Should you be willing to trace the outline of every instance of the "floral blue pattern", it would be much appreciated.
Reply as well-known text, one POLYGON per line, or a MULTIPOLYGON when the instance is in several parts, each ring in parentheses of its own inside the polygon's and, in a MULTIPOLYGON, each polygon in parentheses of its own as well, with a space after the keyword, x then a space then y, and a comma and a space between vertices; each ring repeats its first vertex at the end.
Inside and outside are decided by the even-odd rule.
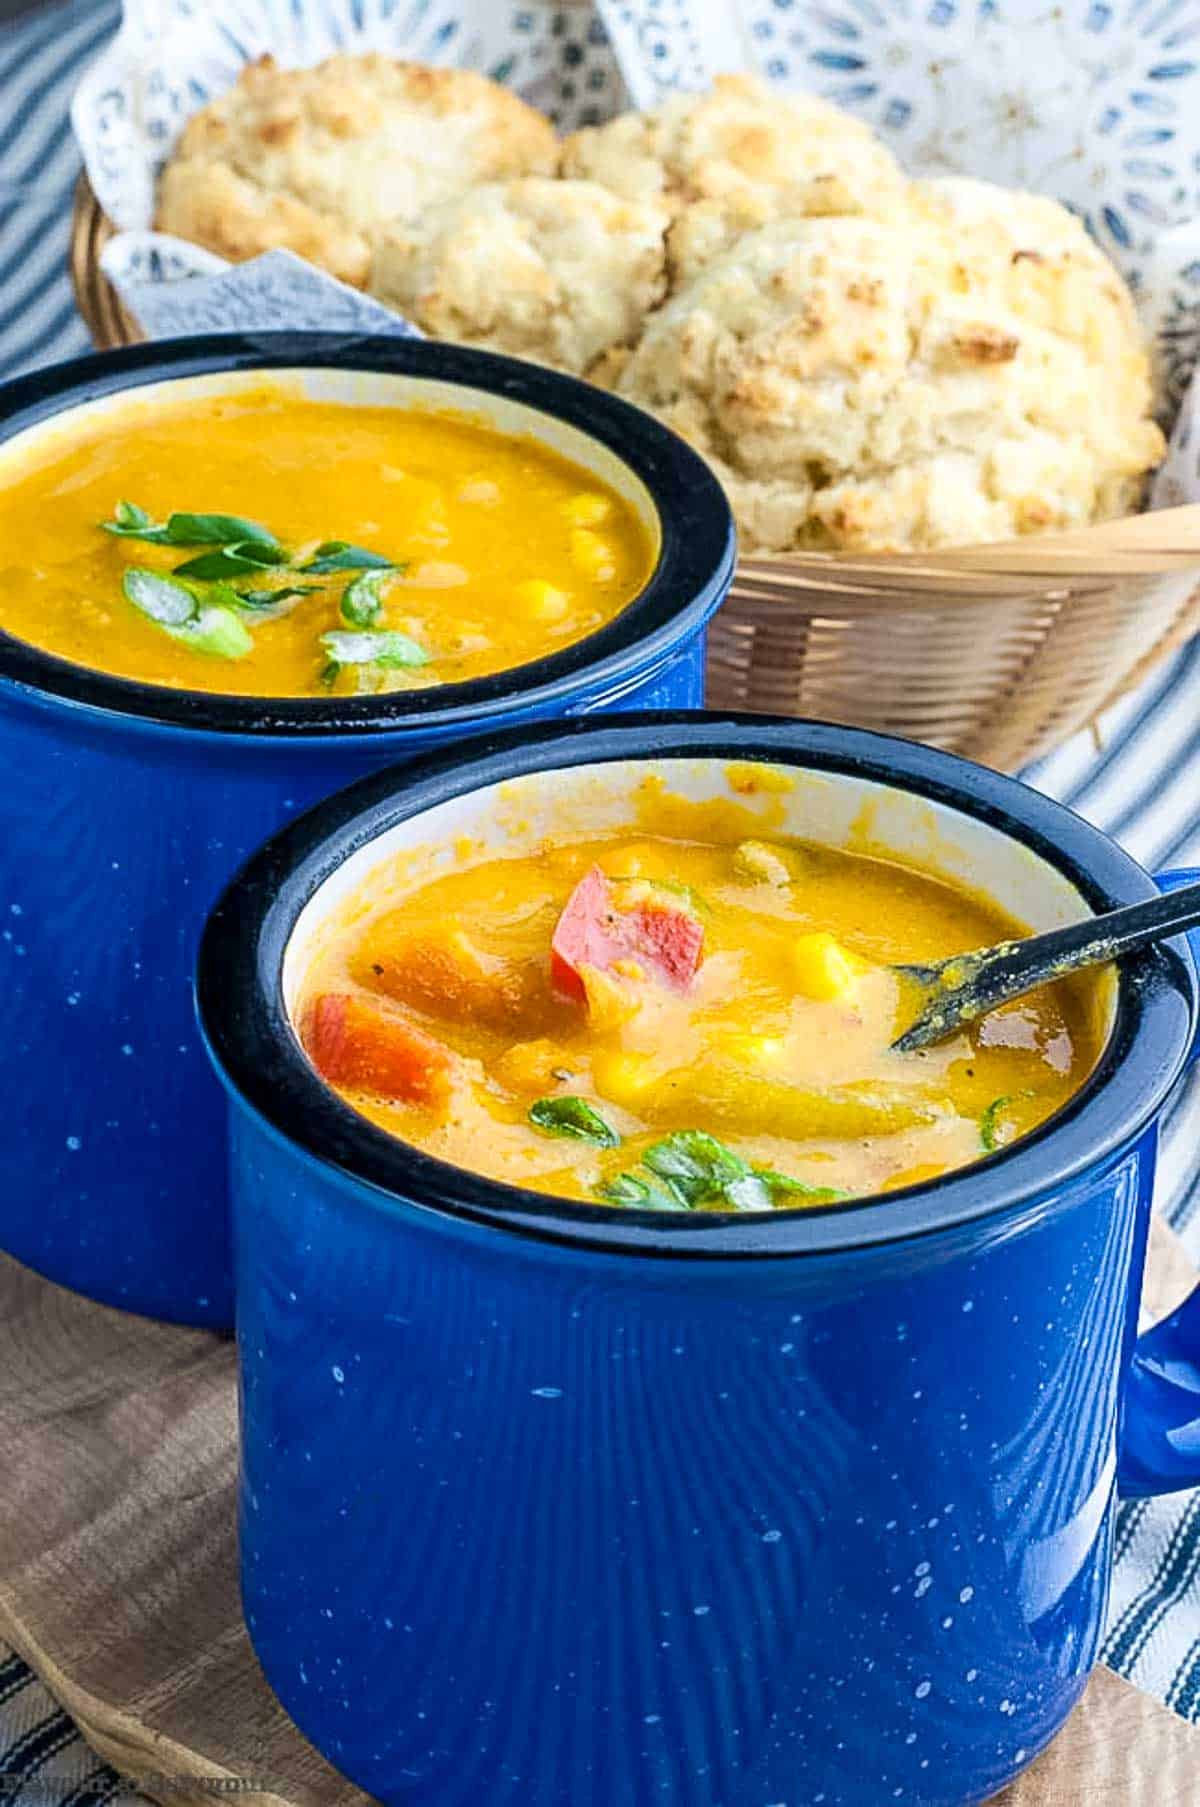
POLYGON ((712 66, 712 45, 704 42, 708 24, 703 3, 699 7, 690 0, 618 0, 602 10, 636 104, 646 108, 669 91, 695 89, 706 84, 712 66))
POLYGON ((631 88, 643 106, 680 83, 684 45, 700 46, 700 66, 688 61, 683 85, 700 86, 723 68, 750 65, 781 86, 815 91, 867 119, 915 174, 967 174, 1056 195, 1084 216, 1102 245, 1136 285, 1156 235, 1200 215, 1200 5, 1197 0, 1124 0, 1065 0, 1052 8, 1027 0, 924 0, 919 9, 902 0, 660 0, 599 0, 631 88))
POLYGON ((233 267, 194 248, 159 234, 121 234, 111 241, 102 259, 103 269, 149 338, 163 338, 205 333, 283 329, 411 337, 422 336, 412 324, 382 304, 326 274, 288 250, 275 250, 233 267))
POLYGON ((1164 254, 1165 246, 1157 247, 1155 258, 1162 280, 1148 285, 1157 288, 1157 308, 1152 322, 1157 350, 1160 413, 1167 422, 1176 418, 1183 404, 1200 355, 1200 234, 1189 230, 1170 237, 1173 245, 1177 237, 1188 254, 1184 260, 1164 254))

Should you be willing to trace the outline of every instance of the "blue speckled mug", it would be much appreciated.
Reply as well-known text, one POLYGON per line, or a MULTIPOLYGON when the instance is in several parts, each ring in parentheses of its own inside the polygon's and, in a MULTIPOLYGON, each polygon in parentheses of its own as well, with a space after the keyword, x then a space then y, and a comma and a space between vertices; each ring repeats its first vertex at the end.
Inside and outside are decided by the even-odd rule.
POLYGON ((858 1206, 692 1218, 553 1201, 449 1168, 371 1125, 325 1088, 305 1061, 288 1016, 314 935, 379 861, 413 845, 449 849, 461 834, 517 850, 568 816, 575 831, 628 821, 628 796, 651 751, 670 788, 700 799, 734 794, 729 761, 772 761, 790 769, 786 827, 843 846, 868 822, 872 843, 981 886, 1037 929, 1154 894, 1154 881, 1103 835, 1019 783, 927 749, 828 726, 676 715, 532 729, 363 783, 286 830, 236 880, 205 931, 199 978, 202 1024, 231 1096, 242 1418, 241 1559, 246 1622, 270 1683, 304 1732, 356 1782, 396 1807, 961 1807, 999 1790, 1056 1734, 1084 1687, 1103 1627, 1116 1496, 1200 1483, 1198 1303, 1135 1342, 1159 1110, 1190 1053, 1197 1014, 1195 968, 1183 942, 1130 959, 1109 985, 1110 1031, 1097 1071, 1069 1107, 1031 1136, 971 1169, 858 1206))
POLYGON ((483 728, 629 705, 696 704, 702 699, 705 625, 729 587, 734 551, 732 521, 721 488, 695 453, 646 415, 587 385, 530 364, 434 343, 333 334, 267 334, 170 341, 40 371, 0 389, 0 470, 16 469, 84 417, 95 422, 136 394, 172 400, 222 394, 272 373, 317 398, 393 406, 463 407, 504 431, 535 435, 605 479, 627 497, 659 541, 659 561, 644 589, 612 623, 586 640, 510 672, 392 697, 266 700, 176 691, 88 671, 0 633, 0 961, 6 1009, 0 1063, 6 1134, 0 1141, 0 1246, 47 1276, 107 1303, 183 1322, 229 1327, 233 1320, 223 1107, 194 1030, 191 975, 203 917, 239 861, 292 814, 367 772, 483 728))

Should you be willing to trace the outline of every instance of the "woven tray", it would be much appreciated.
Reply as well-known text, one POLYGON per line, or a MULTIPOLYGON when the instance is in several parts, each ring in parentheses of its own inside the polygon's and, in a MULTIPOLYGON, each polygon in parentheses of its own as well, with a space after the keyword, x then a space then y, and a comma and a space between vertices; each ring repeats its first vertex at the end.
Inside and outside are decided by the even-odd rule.
MULTIPOLYGON (((1129 579, 1079 595, 1064 587, 1001 599, 967 600, 953 591, 911 598, 810 590, 800 599, 786 585, 788 560, 743 560, 729 598, 710 630, 707 699, 711 706, 837 721, 921 740, 1005 770, 1018 770, 1100 715, 1200 628, 1200 590, 1181 594, 1177 580, 1129 579)), ((69 260, 77 304, 97 344, 103 348, 134 342, 141 334, 98 267, 99 254, 113 230, 83 174, 76 188, 69 260)))
MULTIPOLYGON (((209 1806, 221 1783, 237 1778, 239 1799, 272 1807, 365 1807, 368 1798, 339 1777, 291 1725, 261 1676, 240 1619, 235 1572, 236 1384, 233 1346, 215 1335, 160 1325, 88 1303, 0 1256, 0 1441, 6 1473, 0 1493, 0 1632, 35 1668, 101 1756, 163 1803, 209 1806)), ((1180 1719, 1105 1671, 1098 1671, 1064 1733, 1022 1778, 997 1798, 997 1807, 1193 1807, 1200 1798, 1200 1736, 1180 1719)), ((1156 1317, 1177 1303, 1194 1276, 1166 1231, 1153 1238, 1146 1294, 1156 1317)), ((54 1775, 44 1771, 40 1779, 53 1795, 54 1775)))

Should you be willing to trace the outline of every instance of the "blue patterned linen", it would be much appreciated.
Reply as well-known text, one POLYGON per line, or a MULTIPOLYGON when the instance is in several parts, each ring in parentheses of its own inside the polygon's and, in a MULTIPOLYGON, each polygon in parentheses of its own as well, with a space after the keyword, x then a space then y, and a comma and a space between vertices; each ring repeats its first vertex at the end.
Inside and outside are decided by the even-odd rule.
MULTIPOLYGON (((0 378, 86 350, 87 334, 73 307, 65 267, 72 190, 80 163, 68 126, 68 102, 82 70, 117 27, 116 0, 65 0, 16 24, 0 24, 0 378)), ((1099 751, 1091 735, 1081 735, 1025 775, 1038 786, 1114 834, 1150 869, 1200 862, 1200 639, 1104 720, 1099 751)), ((1196 1723, 1200 1722, 1200 1492, 1122 1508, 1106 1659, 1119 1673, 1196 1723)), ((141 1799, 98 1761, 20 1658, 0 1645, 0 1793, 12 1807, 136 1807, 141 1799)), ((881 0, 835 0, 835 11, 771 0, 754 17, 772 30, 755 39, 761 55, 801 55, 804 74, 832 68, 832 80, 876 84, 881 117, 896 99, 890 72, 908 13, 881 0), (812 62, 817 54, 863 58, 863 70, 812 62)), ((1154 15, 1138 4, 1117 16, 1106 0, 1067 0, 1061 13, 1104 43, 1105 32, 1143 18, 1158 31, 1160 73, 1136 91, 1154 99, 1142 131, 1168 132, 1184 87, 1172 85, 1192 72, 1189 49, 1200 4, 1175 4, 1154 15), (1178 77, 1163 72, 1172 62, 1189 65, 1178 77)), ((1165 1127, 1158 1204, 1200 1265, 1200 1073, 1173 1100, 1165 1127)), ((643 46, 671 83, 704 78, 694 21, 703 0, 605 6, 615 38, 643 46)), ((1159 195, 1168 212, 1193 206, 1194 168, 1164 191, 1130 187, 1129 194, 1159 195)), ((601 68, 608 54, 574 6, 561 40, 579 44, 581 32, 601 68)), ((1182 306, 1193 324, 1200 318, 1200 262, 1182 306)), ((708 50, 720 42, 723 0, 712 0, 708 50)), ((931 0, 931 16, 957 19, 953 0, 931 0)), ((983 0, 971 17, 987 18, 999 12, 1001 0, 983 0)), ((725 67, 744 61, 735 38, 725 67)), ((235 1771, 245 1753, 230 1751, 226 1760, 235 1771)), ((1152 144, 1123 144, 1164 157, 1152 144)), ((279 11, 292 12, 290 0, 277 0, 279 11)))
POLYGON ((289 250, 277 249, 238 265, 177 281, 166 280, 153 266, 155 253, 147 250, 148 233, 121 271, 119 287, 122 300, 149 338, 179 337, 194 334, 283 328, 403 337, 421 337, 417 329, 388 307, 319 270, 289 250))

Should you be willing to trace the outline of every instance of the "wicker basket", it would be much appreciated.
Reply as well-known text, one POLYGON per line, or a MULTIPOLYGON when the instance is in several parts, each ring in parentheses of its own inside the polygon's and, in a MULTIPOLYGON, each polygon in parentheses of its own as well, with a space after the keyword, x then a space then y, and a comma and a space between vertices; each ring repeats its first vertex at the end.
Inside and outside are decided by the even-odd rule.
MULTIPOLYGON (((1200 591, 1171 578, 1126 578, 1102 587, 1059 583, 1023 593, 981 597, 951 589, 921 594, 842 587, 794 589, 789 583, 787 559, 742 559, 730 596, 709 634, 708 701, 714 707, 822 718, 922 740, 1008 771, 1027 764, 1097 717, 1200 628, 1200 591)), ((100 348, 132 343, 142 336, 98 267, 99 254, 113 230, 82 174, 75 195, 69 266, 79 309, 100 348)))

